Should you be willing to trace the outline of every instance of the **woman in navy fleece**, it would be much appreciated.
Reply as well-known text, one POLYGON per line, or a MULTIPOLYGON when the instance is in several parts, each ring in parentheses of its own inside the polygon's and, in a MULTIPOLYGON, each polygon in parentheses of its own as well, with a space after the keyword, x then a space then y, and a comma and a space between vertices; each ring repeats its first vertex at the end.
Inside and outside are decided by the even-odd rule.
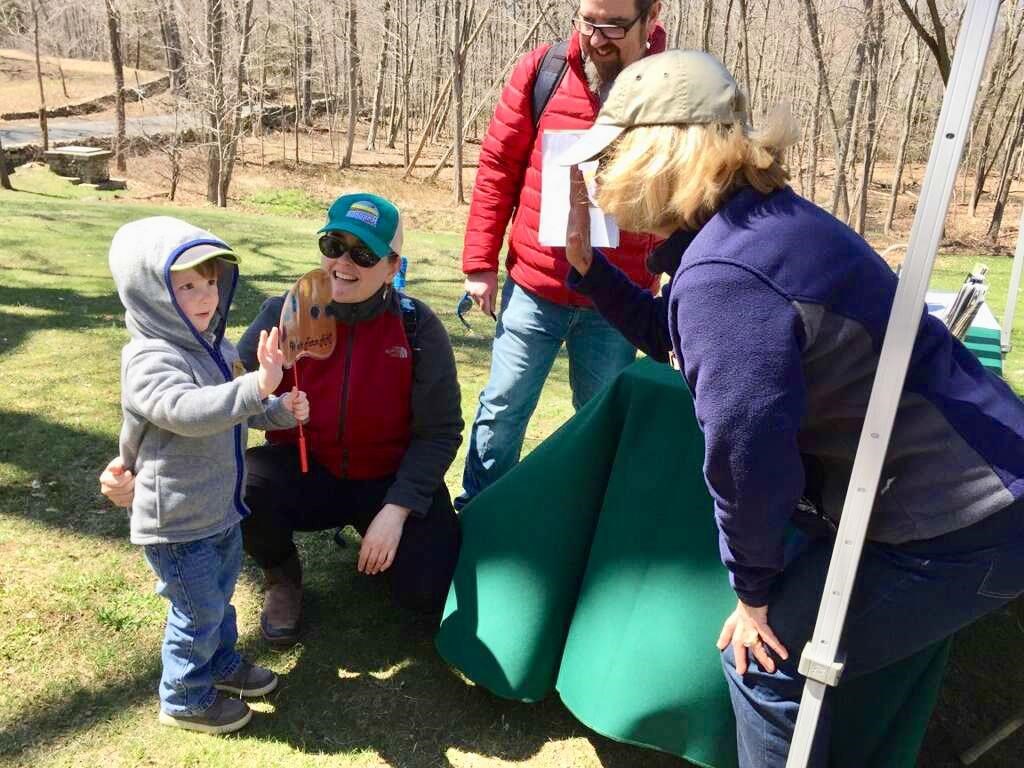
MULTIPOLYGON (((858 234, 789 188, 781 156, 797 135, 787 114, 776 113, 757 134, 744 125, 745 101, 732 77, 712 56, 692 51, 673 51, 644 59, 621 72, 595 126, 563 163, 601 156, 596 202, 626 230, 653 232, 667 239, 650 257, 650 268, 673 276, 657 299, 637 288, 590 246, 583 179, 574 168, 574 205, 569 235, 570 286, 592 298, 600 311, 640 348, 661 361, 674 354, 689 388, 706 442, 704 469, 720 535, 720 551, 739 602, 717 638, 736 716, 740 765, 758 768, 785 765, 803 684, 796 663, 813 627, 896 285, 895 274, 858 234), (800 547, 785 544, 790 524, 801 530, 800 547)), ((1024 580, 1024 403, 922 308, 922 320, 901 400, 843 637, 844 679, 879 669, 932 644, 1023 593, 1024 580)), ((829 714, 826 697, 811 765, 825 764, 829 714)))

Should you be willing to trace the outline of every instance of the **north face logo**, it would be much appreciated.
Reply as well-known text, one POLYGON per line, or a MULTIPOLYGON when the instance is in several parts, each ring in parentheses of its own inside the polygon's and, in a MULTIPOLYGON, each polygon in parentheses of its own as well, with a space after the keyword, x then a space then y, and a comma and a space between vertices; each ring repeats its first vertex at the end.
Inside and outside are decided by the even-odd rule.
POLYGON ((409 357, 409 352, 407 348, 403 346, 397 345, 386 349, 385 354, 392 357, 400 359, 405 359, 409 357))

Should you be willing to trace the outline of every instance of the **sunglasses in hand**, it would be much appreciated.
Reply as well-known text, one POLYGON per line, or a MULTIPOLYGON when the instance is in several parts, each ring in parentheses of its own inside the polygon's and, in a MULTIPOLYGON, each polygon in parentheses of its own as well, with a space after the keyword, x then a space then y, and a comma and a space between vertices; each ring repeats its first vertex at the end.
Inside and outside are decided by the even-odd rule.
POLYGON ((352 262, 363 268, 373 268, 382 258, 363 245, 354 245, 342 238, 329 233, 322 236, 317 243, 321 252, 327 259, 336 259, 347 254, 352 262))
MULTIPOLYGON (((474 301, 468 292, 464 292, 457 304, 456 309, 456 315, 465 328, 472 332, 472 328, 464 315, 474 307, 474 301)), ((497 320, 493 312, 490 315, 492 319, 497 320)))

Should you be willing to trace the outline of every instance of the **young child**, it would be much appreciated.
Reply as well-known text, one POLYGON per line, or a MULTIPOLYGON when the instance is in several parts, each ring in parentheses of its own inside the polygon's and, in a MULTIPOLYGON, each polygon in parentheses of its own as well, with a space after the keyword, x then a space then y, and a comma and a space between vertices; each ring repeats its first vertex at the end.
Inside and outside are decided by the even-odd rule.
POLYGON ((261 334, 258 347, 259 371, 243 373, 234 347, 223 338, 229 308, 238 278, 238 260, 225 243, 207 232, 171 217, 152 217, 121 226, 112 241, 109 262, 132 340, 122 350, 121 380, 123 422, 120 437, 120 459, 135 477, 130 523, 132 543, 143 545, 146 558, 158 577, 157 592, 170 602, 162 653, 159 721, 165 725, 216 734, 240 730, 252 714, 242 698, 265 695, 277 687, 277 675, 242 658, 236 650, 236 614, 231 601, 243 557, 239 521, 250 513, 244 503, 246 424, 265 429, 285 429, 309 418, 306 394, 295 390, 279 398, 270 396, 283 378, 277 328, 261 334))

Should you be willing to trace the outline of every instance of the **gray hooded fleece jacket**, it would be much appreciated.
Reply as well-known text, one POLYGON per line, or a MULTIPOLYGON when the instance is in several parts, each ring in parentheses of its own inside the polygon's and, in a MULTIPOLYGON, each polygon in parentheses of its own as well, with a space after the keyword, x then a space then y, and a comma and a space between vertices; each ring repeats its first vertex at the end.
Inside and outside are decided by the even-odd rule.
POLYGON ((206 332, 199 333, 174 300, 170 269, 177 259, 197 245, 229 246, 209 233, 172 217, 152 217, 129 223, 118 230, 110 247, 109 264, 122 303, 131 340, 122 350, 121 376, 123 421, 120 437, 120 457, 135 476, 135 492, 131 510, 131 541, 136 544, 181 543, 211 536, 236 524, 250 512, 244 504, 246 425, 266 429, 293 428, 296 422, 278 398, 260 399, 256 372, 236 376, 238 356, 233 346, 223 339, 227 315, 238 279, 238 266, 222 261, 218 311, 206 332))

